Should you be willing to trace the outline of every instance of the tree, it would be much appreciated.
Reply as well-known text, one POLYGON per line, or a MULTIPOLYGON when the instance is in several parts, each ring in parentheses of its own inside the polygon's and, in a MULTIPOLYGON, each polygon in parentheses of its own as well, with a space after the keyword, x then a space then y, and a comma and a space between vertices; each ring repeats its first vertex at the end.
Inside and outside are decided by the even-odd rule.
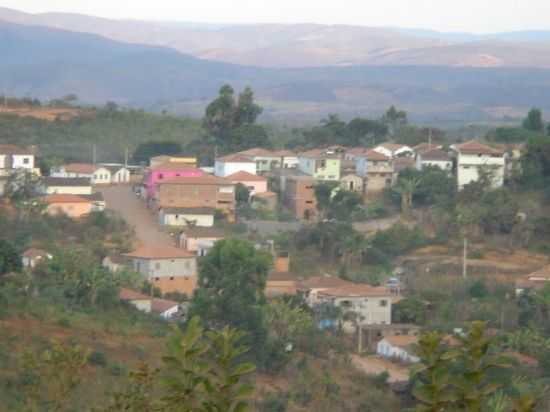
POLYGON ((182 147, 180 143, 169 141, 160 141, 158 142, 148 142, 140 144, 135 151, 133 155, 133 160, 138 163, 143 164, 141 163, 148 164, 150 159, 153 157, 161 155, 174 155, 182 153, 182 147))
POLYGON ((536 108, 532 108, 528 113, 522 124, 523 128, 531 131, 538 132, 544 132, 544 123, 542 118, 542 114, 541 110, 536 108))
POLYGON ((20 271, 22 267, 21 258, 19 254, 13 245, 9 242, 5 240, 0 239, 0 276, 8 273, 20 271))
POLYGON ((248 204, 250 197, 250 191, 246 186, 241 183, 237 183, 235 187, 235 199, 238 205, 244 205, 248 204))
POLYGON ((401 110, 397 110, 395 106, 392 105, 385 113, 382 117, 382 122, 388 126, 388 131, 391 136, 395 135, 400 128, 408 123, 407 114, 406 112, 401 110))
POLYGON ((256 251, 252 244, 242 240, 232 239, 217 242, 207 256, 202 259, 199 264, 199 271, 198 288, 195 292, 191 303, 190 316, 200 315, 207 325, 214 328, 219 328, 229 325, 247 333, 245 339, 256 351, 260 351, 266 338, 262 307, 265 303, 264 291, 271 258, 266 252, 256 251))
POLYGON ((222 139, 233 129, 235 120, 235 107, 234 90, 230 85, 226 84, 220 88, 218 97, 207 106, 203 123, 204 127, 213 135, 218 138, 222 139))
POLYGON ((314 326, 311 315, 302 308, 293 306, 282 299, 275 299, 265 306, 265 314, 266 326, 272 336, 283 345, 291 342, 295 342, 302 337, 307 335, 314 326))
POLYGON ((413 203, 413 198, 414 194, 418 187, 420 183, 420 179, 414 177, 410 178, 399 178, 395 187, 395 191, 399 193, 401 197, 401 211, 405 217, 410 217, 412 211, 413 203))
POLYGON ((74 390, 81 382, 82 375, 90 353, 78 345, 71 345, 52 342, 49 348, 40 353, 26 352, 23 357, 23 369, 28 378, 24 388, 27 395, 27 406, 32 410, 45 410, 58 412, 66 409, 69 401, 74 395, 74 390))
POLYGON ((245 125, 249 125, 255 123, 258 117, 263 111, 262 107, 255 103, 253 90, 249 87, 246 87, 239 95, 235 112, 235 125, 238 127, 245 125))
POLYGON ((369 145, 373 146, 383 142, 385 140, 388 133, 388 129, 387 125, 380 121, 358 117, 353 119, 348 123, 347 127, 349 138, 347 142, 349 146, 369 145))
POLYGON ((337 187, 337 183, 329 182, 323 182, 318 184, 314 188, 314 194, 316 198, 317 206, 321 220, 324 220, 327 216, 330 208, 331 202, 332 197, 335 189, 337 187))

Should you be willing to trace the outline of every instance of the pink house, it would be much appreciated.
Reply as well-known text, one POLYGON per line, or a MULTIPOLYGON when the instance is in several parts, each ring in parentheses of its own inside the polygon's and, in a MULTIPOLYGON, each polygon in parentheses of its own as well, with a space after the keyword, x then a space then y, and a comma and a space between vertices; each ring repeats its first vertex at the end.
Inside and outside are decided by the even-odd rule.
POLYGON ((241 183, 249 189, 251 195, 267 192, 267 178, 257 175, 255 175, 245 171, 240 171, 226 177, 226 179, 236 184, 241 183))
POLYGON ((144 183, 146 190, 148 199, 154 199, 155 197, 158 183, 163 181, 180 177, 199 177, 204 175, 203 171, 199 169, 190 167, 176 162, 168 162, 148 169, 144 178, 144 183))

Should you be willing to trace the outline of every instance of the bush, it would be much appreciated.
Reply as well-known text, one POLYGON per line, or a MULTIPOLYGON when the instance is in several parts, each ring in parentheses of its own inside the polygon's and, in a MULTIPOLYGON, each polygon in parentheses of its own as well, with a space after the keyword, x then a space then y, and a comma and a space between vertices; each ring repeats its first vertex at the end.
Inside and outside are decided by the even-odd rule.
POLYGON ((490 294, 484 282, 480 280, 479 280, 475 282, 469 287, 469 294, 472 298, 476 298, 481 299, 486 297, 490 294))
POLYGON ((259 408, 259 412, 286 412, 288 405, 288 395, 280 392, 275 394, 273 393, 268 394, 264 400, 260 403, 259 408))
POLYGON ((101 367, 105 367, 107 364, 107 358, 104 352, 98 351, 93 351, 90 355, 88 359, 88 362, 92 365, 101 367))
POLYGON ((116 376, 118 377, 126 375, 126 369, 123 365, 116 363, 118 364, 113 364, 109 366, 108 370, 109 372, 112 376, 116 376))

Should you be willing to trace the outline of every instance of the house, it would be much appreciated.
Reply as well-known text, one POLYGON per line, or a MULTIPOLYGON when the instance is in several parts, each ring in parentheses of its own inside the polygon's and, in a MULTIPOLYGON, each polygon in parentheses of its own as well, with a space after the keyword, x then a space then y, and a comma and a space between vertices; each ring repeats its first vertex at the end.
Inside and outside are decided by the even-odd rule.
POLYGON ((351 331, 355 331, 357 325, 363 326, 370 325, 387 325, 391 324, 391 309, 393 296, 390 291, 383 287, 375 287, 365 284, 349 284, 341 287, 324 289, 318 292, 318 299, 322 302, 331 304, 341 309, 344 318, 342 326, 344 330, 351 331))
POLYGON ((40 262, 45 259, 52 259, 53 256, 47 252, 41 249, 33 248, 29 248, 23 252, 22 257, 22 267, 32 269, 40 262))
POLYGON ((547 265, 536 271, 520 278, 515 281, 515 285, 516 295, 518 296, 526 291, 533 290, 539 290, 544 288, 546 284, 550 283, 550 265, 547 265))
POLYGON ((225 236, 223 231, 215 228, 197 227, 189 227, 184 229, 179 236, 178 242, 179 246, 189 252, 195 253, 199 256, 204 256, 213 246, 215 242, 224 239, 225 236))
POLYGON ((279 168, 275 169, 272 169, 270 173, 267 174, 268 180, 268 189, 281 195, 286 191, 286 185, 287 179, 296 176, 310 176, 300 171, 298 168, 279 168))
POLYGON ((416 162, 414 158, 412 157, 397 157, 393 159, 393 166, 395 175, 397 175, 402 171, 408 169, 415 169, 416 167, 416 162))
POLYGON ((191 168, 193 169, 197 167, 197 158, 193 156, 183 155, 161 155, 150 158, 149 168, 155 168, 161 165, 168 163, 174 163, 185 168, 191 168))
POLYGON ((308 306, 313 307, 321 303, 319 296, 320 292, 330 289, 338 288, 351 285, 355 285, 351 282, 349 282, 338 277, 330 276, 319 276, 310 278, 300 282, 298 284, 297 290, 302 294, 308 306))
POLYGON ((275 256, 274 267, 273 272, 270 272, 267 279, 265 293, 267 297, 275 297, 285 295, 296 295, 298 288, 298 280, 296 276, 289 271, 289 263, 290 263, 288 254, 275 256))
POLYGON ((151 283, 154 287, 158 287, 162 293, 177 292, 184 293, 191 297, 197 283, 197 264, 195 255, 187 251, 180 248, 171 247, 157 248, 143 247, 124 255, 124 256, 130 259, 134 271, 142 275, 144 279, 151 283))
POLYGON ((226 177, 235 173, 243 171, 247 172, 251 174, 257 174, 257 169, 256 162, 248 156, 240 154, 233 154, 222 157, 215 159, 215 175, 219 177, 226 177))
POLYGON ((125 288, 121 288, 119 292, 119 299, 122 301, 127 302, 139 310, 146 313, 150 313, 152 309, 152 298, 139 292, 134 291, 130 289, 125 288))
POLYGON ((407 363, 416 363, 421 360, 415 354, 415 347, 418 341, 418 337, 409 335, 395 335, 385 337, 378 342, 376 351, 379 356, 407 363))
POLYGON ((80 195, 80 197, 87 199, 92 202, 92 212, 100 212, 105 210, 106 208, 106 202, 101 192, 95 192, 89 195, 80 195))
POLYGON ((396 176, 393 164, 391 158, 383 154, 373 150, 369 150, 362 155, 356 158, 356 171, 357 175, 363 178, 365 182, 365 193, 369 194, 382 192, 383 190, 392 186, 396 176))
POLYGON ((211 227, 214 225, 215 213, 215 209, 206 207, 162 207, 159 211, 158 216, 160 225, 179 227, 193 225, 191 226, 206 227, 211 227))
POLYGON ((211 175, 204 175, 199 177, 181 177, 163 181, 157 184, 155 205, 159 210, 167 207, 178 208, 207 208, 221 210, 230 220, 234 219, 235 207, 235 185, 231 182, 223 178, 211 175))
POLYGON ((361 147, 355 147, 353 148, 347 149, 344 155, 344 160, 355 162, 355 160, 359 157, 363 156, 368 150, 367 148, 361 147))
POLYGON ((298 158, 299 162, 299 170, 317 180, 326 181, 340 181, 341 163, 341 156, 335 152, 329 149, 313 149, 299 154, 298 158))
POLYGON ((350 175, 343 176, 340 181, 340 187, 345 190, 354 192, 363 193, 364 187, 364 183, 363 178, 355 174, 348 174, 350 175))
POLYGON ((111 184, 111 172, 105 167, 98 165, 83 163, 71 163, 61 166, 52 168, 49 175, 53 177, 72 178, 86 178, 91 179, 92 185, 111 184))
POLYGON ((386 156, 392 159, 399 157, 410 157, 414 156, 414 150, 410 147, 406 145, 399 144, 393 143, 383 143, 383 144, 376 146, 373 150, 386 156))
POLYGON ((32 148, 25 148, 10 144, 0 144, 0 175, 6 176, 10 175, 13 170, 21 169, 38 174, 39 174, 39 170, 35 168, 35 150, 32 148))
POLYGON ((450 172, 452 171, 453 163, 448 153, 441 149, 434 148, 434 149, 418 152, 416 156, 416 167, 419 171, 426 167, 437 167, 442 170, 450 172))
POLYGON ((239 152, 237 154, 247 157, 256 163, 256 174, 263 174, 269 172, 273 169, 278 168, 292 168, 297 167, 298 161, 296 154, 288 150, 270 150, 262 148, 254 148, 239 152))
POLYGON ((419 154, 430 151, 436 149, 443 149, 443 146, 438 144, 430 143, 425 143, 425 142, 417 145, 412 148, 416 156, 419 154))
POLYGON ((102 266, 111 272, 116 273, 124 269, 129 266, 128 260, 122 256, 117 254, 112 254, 114 255, 109 255, 105 257, 102 261, 102 266))
POLYGON ((127 167, 120 165, 109 165, 105 164, 101 166, 104 167, 110 172, 111 176, 111 182, 109 183, 116 184, 122 184, 130 182, 130 178, 131 172, 127 167))
POLYGON ((143 183, 145 187, 146 196, 149 201, 155 198, 157 194, 156 192, 158 185, 164 181, 182 177, 182 178, 199 177, 206 175, 202 170, 195 168, 188 167, 186 164, 178 162, 167 162, 148 168, 145 172, 143 180, 143 183))
POLYGON ((264 208, 273 211, 277 209, 278 201, 278 197, 277 193, 268 191, 261 193, 256 193, 252 196, 251 203, 254 208, 264 208))
POLYGON ((235 184, 242 184, 248 189, 251 196, 261 193, 267 192, 267 180, 265 177, 249 173, 245 171, 241 171, 230 175, 226 177, 227 180, 235 184))
POLYGON ((54 177, 43 177, 40 182, 38 189, 41 194, 62 194, 85 195, 92 195, 92 186, 90 178, 76 178, 54 177))
POLYGON ((53 194, 44 196, 42 199, 46 204, 46 213, 50 215, 58 215, 63 214, 73 218, 80 218, 92 213, 93 202, 89 199, 83 196, 68 194, 53 194))
POLYGON ((482 170, 486 170, 491 176, 492 180, 491 184, 494 189, 502 186, 504 182, 505 166, 505 156, 502 151, 495 149, 474 140, 468 142, 451 146, 451 149, 456 152, 456 168, 458 189, 461 189, 468 184, 479 180, 482 170))
POLYGON ((178 316, 181 312, 180 304, 178 302, 166 299, 154 298, 151 302, 151 312, 159 315, 162 319, 169 320, 174 318, 178 316))
POLYGON ((314 178, 310 176, 291 176, 286 179, 285 190, 283 197, 283 202, 288 209, 292 212, 296 219, 313 220, 317 213, 317 203, 314 188, 316 182, 314 178))

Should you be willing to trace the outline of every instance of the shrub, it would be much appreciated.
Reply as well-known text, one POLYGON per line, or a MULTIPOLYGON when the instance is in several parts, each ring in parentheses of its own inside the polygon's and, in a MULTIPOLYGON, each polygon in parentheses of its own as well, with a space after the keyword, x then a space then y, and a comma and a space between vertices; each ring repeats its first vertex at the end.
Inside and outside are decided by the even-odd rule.
POLYGON ((88 362, 92 365, 101 367, 105 367, 107 364, 107 358, 104 352, 100 351, 93 351, 90 355, 88 359, 88 362))
POLYGON ((288 395, 285 393, 278 392, 280 393, 272 393, 268 394, 264 400, 260 403, 259 408, 260 412, 286 412, 288 405, 288 395))

